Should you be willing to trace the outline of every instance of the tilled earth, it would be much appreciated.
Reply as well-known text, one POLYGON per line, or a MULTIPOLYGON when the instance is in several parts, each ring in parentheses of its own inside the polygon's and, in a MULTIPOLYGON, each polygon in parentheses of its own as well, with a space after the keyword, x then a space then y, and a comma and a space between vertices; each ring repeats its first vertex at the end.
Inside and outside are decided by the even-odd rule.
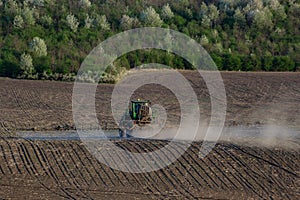
MULTIPOLYGON (((17 137, 17 132, 24 131, 61 131, 74 129, 72 117, 72 83, 31 81, 4 79, 0 79, 0 155, 0 198, 7 199, 120 199, 268 199, 299 199, 300 193, 300 148, 293 149, 280 146, 265 147, 261 145, 249 146, 242 143, 219 142, 213 150, 203 159, 199 159, 199 152, 202 142, 194 142, 181 158, 166 168, 152 172, 140 174, 126 173, 112 169, 101 163, 88 152, 83 144, 77 140, 58 141, 21 139, 17 137)), ((226 89, 228 106, 226 120, 226 126, 258 126, 272 124, 290 127, 297 127, 300 123, 300 73, 222 73, 226 89)), ((171 92, 158 86, 147 85, 137 91, 133 98, 147 98, 166 107, 168 115, 168 124, 176 124, 180 118, 180 113, 176 99, 171 92)), ((112 118, 110 110, 110 98, 114 85, 99 85, 96 99, 97 113, 102 125, 107 129, 116 129, 116 124, 112 118)), ((169 142, 160 140, 112 139, 110 140, 123 149, 134 152, 142 152, 153 151, 164 146, 169 142)), ((200 103, 201 113, 205 119, 209 117, 210 107, 209 97, 205 83, 192 72, 182 72, 191 81, 200 103)), ((182 146, 179 141, 174 151, 178 151, 182 146)), ((294 143, 299 144, 299 136, 296 135, 294 143)), ((160 159, 169 159, 166 155, 160 159)))
MULTIPOLYGON (((81 198, 88 199, 123 199, 128 198, 135 199, 197 199, 297 199, 299 195, 299 164, 300 160, 299 151, 286 151, 280 148, 272 149, 253 147, 247 147, 226 143, 218 144, 208 156, 201 160, 198 155, 201 143, 194 143, 184 155, 171 165, 158 171, 141 174, 126 173, 114 170, 100 163, 93 157, 89 153, 81 143, 77 141, 31 141, 12 139, 0 140, 1 152, 1 189, 0 194, 2 198, 35 199, 45 198, 49 199, 66 198, 77 199, 81 198)), ((119 146, 130 151, 143 152, 147 149, 155 150, 164 146, 167 142, 159 141, 114 140, 114 142, 119 146)), ((176 148, 182 148, 179 142, 176 148)))
MULTIPOLYGON (((299 126, 300 122, 299 113, 300 115, 300 73, 238 73, 224 72, 222 75, 224 81, 227 98, 227 109, 226 126, 239 125, 250 125, 273 124, 287 126, 299 126)), ((13 132, 20 130, 36 130, 40 131, 55 130, 65 130, 74 129, 72 110, 72 100, 73 84, 60 82, 17 80, 6 79, 0 78, 0 108, 1 112, 0 125, 0 129, 7 129, 13 132)), ((179 122, 180 118, 180 112, 177 99, 173 93, 162 86, 156 85, 146 85, 137 90, 133 97, 152 100, 152 104, 159 104, 165 107, 168 113, 168 118, 171 124, 175 124, 179 122)), ((111 115, 111 96, 115 85, 104 84, 98 86, 96 97, 96 102, 97 112, 101 125, 107 129, 115 129, 117 126, 111 115)), ((204 81, 194 72, 184 71, 182 73, 191 83, 198 97, 201 113, 201 118, 205 121, 210 115, 210 99, 208 91, 204 81)))

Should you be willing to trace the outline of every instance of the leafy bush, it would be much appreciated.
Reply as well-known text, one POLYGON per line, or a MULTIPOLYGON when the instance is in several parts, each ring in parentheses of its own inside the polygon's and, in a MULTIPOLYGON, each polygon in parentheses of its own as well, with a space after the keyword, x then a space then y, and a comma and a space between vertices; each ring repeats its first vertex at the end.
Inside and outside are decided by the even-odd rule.
POLYGON ((278 57, 280 56, 273 58, 273 62, 272 65, 273 63, 272 70, 275 71, 294 71, 295 69, 295 63, 290 59, 291 58, 286 56, 282 57, 278 57))
POLYGON ((222 70, 236 71, 241 70, 241 61, 239 57, 235 55, 229 54, 224 54, 223 57, 223 66, 222 70))
POLYGON ((44 56, 36 58, 35 58, 33 63, 34 65, 34 67, 37 73, 43 73, 45 71, 49 71, 51 66, 51 61, 49 56, 44 56))
POLYGON ((21 69, 18 60, 14 54, 10 52, 5 51, 1 56, 2 57, 2 61, 0 66, 0 70, 1 76, 5 76, 9 77, 16 78, 21 71, 21 69))

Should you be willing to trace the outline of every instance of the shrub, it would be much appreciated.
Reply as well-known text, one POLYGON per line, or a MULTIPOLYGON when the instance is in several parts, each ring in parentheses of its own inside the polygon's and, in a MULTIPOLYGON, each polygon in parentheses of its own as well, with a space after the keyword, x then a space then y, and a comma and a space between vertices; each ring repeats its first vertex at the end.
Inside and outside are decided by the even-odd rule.
POLYGON ((272 69, 273 61, 273 57, 269 56, 264 56, 262 59, 262 70, 267 71, 273 70, 272 69))
POLYGON ((222 57, 216 54, 211 54, 211 56, 212 58, 219 70, 222 70, 223 66, 223 62, 222 57))
POLYGON ((19 75, 21 71, 18 59, 16 57, 13 53, 4 51, 2 55, 2 60, 0 68, 0 75, 3 76, 15 78, 19 75))
POLYGON ((49 71, 51 66, 51 64, 50 57, 46 56, 40 56, 42 57, 35 58, 33 63, 34 65, 34 67, 37 73, 43 73, 45 71, 49 71))
POLYGON ((278 56, 274 57, 272 64, 273 65, 272 70, 275 71, 294 71, 295 69, 295 62, 291 60, 291 58, 287 56, 278 56))
POLYGON ((222 68, 223 70, 236 71, 241 70, 241 61, 239 57, 235 55, 231 54, 224 54, 223 57, 223 68, 222 68))

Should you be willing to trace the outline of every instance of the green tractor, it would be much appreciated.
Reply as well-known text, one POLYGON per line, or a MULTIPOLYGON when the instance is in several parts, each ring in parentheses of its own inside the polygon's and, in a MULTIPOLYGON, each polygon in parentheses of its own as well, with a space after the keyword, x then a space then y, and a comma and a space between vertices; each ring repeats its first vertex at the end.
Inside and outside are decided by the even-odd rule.
POLYGON ((127 137, 131 137, 132 132, 137 126, 141 127, 145 126, 149 124, 153 121, 153 115, 151 107, 151 102, 148 100, 142 100, 138 99, 138 100, 131 101, 128 111, 124 114, 120 121, 119 126, 119 136, 122 137, 126 136, 127 137))

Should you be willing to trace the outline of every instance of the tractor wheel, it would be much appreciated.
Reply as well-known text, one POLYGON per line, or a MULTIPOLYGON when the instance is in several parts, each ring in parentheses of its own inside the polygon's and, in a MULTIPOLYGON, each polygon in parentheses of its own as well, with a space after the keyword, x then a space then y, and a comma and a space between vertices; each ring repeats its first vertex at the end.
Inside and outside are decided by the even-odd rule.
POLYGON ((123 130, 119 128, 119 136, 120 138, 124 137, 124 131, 123 130))
POLYGON ((126 138, 131 138, 132 137, 131 133, 132 135, 132 130, 126 130, 126 138))

